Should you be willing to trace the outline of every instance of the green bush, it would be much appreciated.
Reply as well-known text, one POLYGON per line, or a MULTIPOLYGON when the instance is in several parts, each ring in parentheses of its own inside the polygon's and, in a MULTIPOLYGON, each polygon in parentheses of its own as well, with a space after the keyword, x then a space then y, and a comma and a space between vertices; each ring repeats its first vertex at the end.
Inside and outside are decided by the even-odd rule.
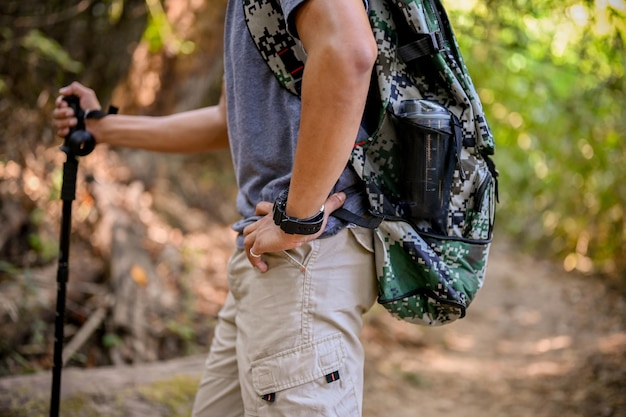
POLYGON ((565 269, 610 276, 616 279, 626 273, 626 163, 626 147, 624 143, 626 128, 626 79, 625 75, 626 3, 622 0, 589 2, 532 0, 508 2, 478 0, 458 5, 447 3, 461 48, 484 105, 497 141, 496 162, 500 172, 500 198, 497 225, 518 242, 538 252, 556 257, 562 261, 565 269))

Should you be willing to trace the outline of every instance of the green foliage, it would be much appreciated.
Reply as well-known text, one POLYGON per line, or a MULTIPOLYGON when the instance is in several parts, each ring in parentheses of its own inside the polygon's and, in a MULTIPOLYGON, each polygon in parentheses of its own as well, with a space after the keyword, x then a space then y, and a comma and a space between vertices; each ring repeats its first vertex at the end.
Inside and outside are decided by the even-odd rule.
POLYGON ((49 262, 56 258, 59 252, 57 239, 53 238, 42 231, 41 228, 45 221, 47 213, 42 208, 36 208, 29 215, 30 224, 33 228, 33 230, 27 237, 29 246, 43 262, 49 262))
POLYGON ((123 341, 121 337, 116 334, 112 333, 107 333, 103 335, 102 339, 102 343, 105 348, 110 349, 111 349, 115 347, 123 346, 123 341))
POLYGON ((171 332, 179 337, 183 340, 188 342, 193 340, 195 334, 194 329, 188 319, 182 322, 178 320, 169 320, 166 324, 166 328, 171 332))
POLYGON ((193 402, 198 386, 198 382, 197 378, 183 375, 176 375, 168 380, 154 383, 148 386, 139 388, 140 395, 149 402, 159 404, 166 408, 168 416, 177 417, 182 417, 190 415, 193 402))
MULTIPOLYGON (((166 380, 156 382, 125 389, 117 389, 94 395, 83 394, 79 393, 65 396, 61 400, 60 407, 61 415, 69 417, 92 417, 105 415, 109 417, 125 416, 131 414, 132 408, 124 399, 134 396, 147 403, 150 410, 163 410, 162 415, 173 417, 190 415, 193 402, 198 385, 198 378, 185 375, 174 375, 166 380)), ((0 395, 0 399, 3 403, 3 407, 0 411, 0 417, 21 417, 44 416, 48 414, 50 399, 48 395, 36 394, 29 392, 15 392, 9 397, 0 395)))
POLYGON ((456 7, 448 5, 464 55, 485 106, 498 146, 495 159, 501 174, 498 223, 519 242, 562 259, 566 269, 620 276, 626 269, 626 212, 626 165, 626 147, 624 143, 626 128, 626 80, 625 76, 626 3, 622 0, 588 2, 533 0, 506 2, 475 0, 456 7))
POLYGON ((410 372, 398 370, 400 374, 401 379, 408 384, 414 387, 419 388, 425 388, 428 384, 424 378, 421 374, 414 372, 410 372))
MULTIPOLYGON (((69 417, 95 417, 104 415, 101 410, 107 410, 106 415, 110 417, 119 417, 128 415, 122 403, 121 394, 113 395, 103 395, 98 398, 94 399, 87 395, 83 394, 76 394, 70 396, 61 398, 60 407, 60 414, 69 417)), ((40 394, 24 393, 20 392, 8 399, 4 405, 3 410, 0 410, 0 417, 22 417, 45 416, 49 414, 50 400, 48 395, 45 396, 40 394)))
POLYGON ((11 276, 15 275, 19 272, 19 268, 9 262, 3 261, 5 260, 0 260, 0 278, 2 278, 5 276, 11 277, 11 276))
POLYGON ((173 55, 182 54, 191 54, 195 49, 195 43, 191 41, 179 38, 175 33, 159 0, 146 0, 146 4, 149 11, 149 21, 143 36, 144 40, 148 43, 150 52, 155 53, 159 52, 164 49, 173 55))
POLYGON ((31 52, 39 58, 48 59, 66 71, 73 73, 78 73, 82 71, 83 65, 79 62, 72 59, 62 46, 52 39, 43 34, 40 30, 34 29, 29 32, 21 41, 22 47, 31 52))

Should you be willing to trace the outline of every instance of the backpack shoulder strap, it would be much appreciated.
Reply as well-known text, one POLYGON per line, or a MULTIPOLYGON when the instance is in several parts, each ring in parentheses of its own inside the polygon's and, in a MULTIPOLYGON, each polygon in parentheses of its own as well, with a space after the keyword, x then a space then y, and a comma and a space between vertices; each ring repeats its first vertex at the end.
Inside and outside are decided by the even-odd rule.
POLYGON ((249 32, 261 55, 279 82, 293 94, 300 96, 303 70, 306 59, 306 54, 300 42, 288 33, 287 27, 283 13, 277 0, 242 0, 246 22, 249 32))

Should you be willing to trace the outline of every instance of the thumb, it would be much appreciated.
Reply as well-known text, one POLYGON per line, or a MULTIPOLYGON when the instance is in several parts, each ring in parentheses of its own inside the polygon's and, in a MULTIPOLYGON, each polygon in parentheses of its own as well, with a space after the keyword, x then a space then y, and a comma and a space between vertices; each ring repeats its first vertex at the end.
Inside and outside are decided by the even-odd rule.
POLYGON ((74 95, 81 97, 86 93, 87 88, 83 85, 80 83, 76 81, 75 81, 70 84, 59 89, 59 93, 65 96, 74 95))
POLYGON ((345 202, 347 197, 344 192, 339 192, 329 196, 325 203, 325 210, 327 213, 331 213, 341 207, 345 202))
POLYGON ((80 100, 80 105, 82 109, 89 110, 93 110, 100 109, 101 106, 95 93, 93 89, 89 88, 78 82, 74 80, 71 84, 64 87, 59 90, 59 93, 64 96, 68 96, 73 95, 77 96, 80 100))
POLYGON ((260 216, 264 216, 272 212, 273 207, 273 203, 265 201, 261 201, 256 205, 255 210, 255 215, 260 216))

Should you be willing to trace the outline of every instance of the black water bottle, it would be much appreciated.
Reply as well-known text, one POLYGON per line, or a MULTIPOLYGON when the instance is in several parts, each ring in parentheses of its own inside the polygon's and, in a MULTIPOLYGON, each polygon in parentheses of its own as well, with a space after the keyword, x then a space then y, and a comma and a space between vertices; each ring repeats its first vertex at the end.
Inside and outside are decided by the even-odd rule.
POLYGON ((453 128, 449 111, 438 103, 432 101, 415 99, 401 102, 397 116, 399 122, 397 125, 400 142, 403 146, 407 163, 403 172, 404 192, 409 212, 411 217, 418 220, 425 220, 438 219, 446 208, 450 197, 444 194, 447 188, 444 184, 446 171, 452 154, 453 128))

